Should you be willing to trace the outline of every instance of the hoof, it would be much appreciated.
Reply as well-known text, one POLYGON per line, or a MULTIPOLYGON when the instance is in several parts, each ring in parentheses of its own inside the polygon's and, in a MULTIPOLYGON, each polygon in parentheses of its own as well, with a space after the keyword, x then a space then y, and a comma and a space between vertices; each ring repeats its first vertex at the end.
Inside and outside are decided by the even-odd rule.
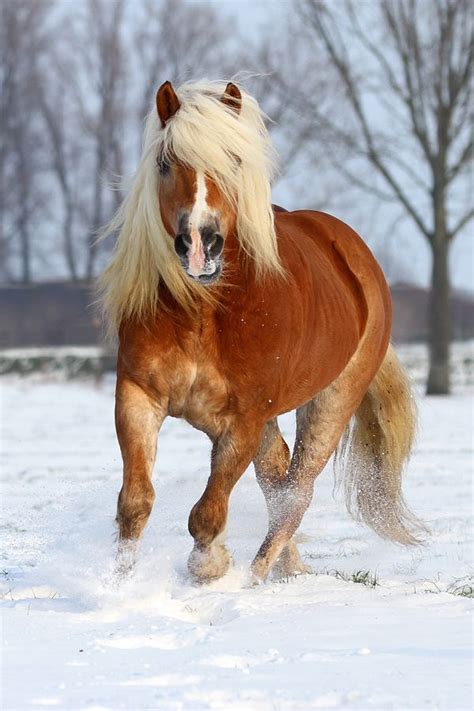
POLYGON ((265 583, 265 580, 258 577, 252 572, 250 574, 250 578, 249 582, 248 587, 256 587, 261 585, 265 583))
POLYGON ((275 581, 282 580, 293 577, 313 573, 313 569, 309 566, 304 564, 289 567, 285 565, 281 565, 277 562, 274 567, 272 571, 272 577, 275 581))
POLYGON ((256 557, 253 562, 251 566, 251 585, 255 586, 265 582, 268 574, 269 569, 268 562, 263 558, 256 557))
POLYGON ((294 541, 290 540, 275 563, 272 572, 272 576, 276 579, 281 579, 303 574, 308 574, 313 572, 311 566, 305 564, 301 559, 296 545, 294 541))
POLYGON ((135 566, 134 562, 125 563, 121 562, 116 564, 113 573, 114 577, 118 582, 122 582, 131 576, 133 572, 135 566))
POLYGON ((278 579, 287 578, 295 575, 312 572, 311 568, 303 563, 299 555, 297 547, 294 541, 290 539, 280 554, 276 561, 272 564, 271 559, 269 560, 268 554, 257 555, 252 564, 251 569, 252 578, 258 582, 264 582, 271 571, 273 578, 278 579))
POLYGON ((114 577, 120 581, 129 577, 132 573, 135 567, 137 550, 137 546, 136 542, 126 541, 119 544, 114 571, 114 577))
POLYGON ((188 561, 188 570, 194 582, 201 584, 210 582, 222 577, 228 570, 232 562, 232 558, 224 544, 214 544, 207 548, 199 548, 195 546, 190 555, 188 561))

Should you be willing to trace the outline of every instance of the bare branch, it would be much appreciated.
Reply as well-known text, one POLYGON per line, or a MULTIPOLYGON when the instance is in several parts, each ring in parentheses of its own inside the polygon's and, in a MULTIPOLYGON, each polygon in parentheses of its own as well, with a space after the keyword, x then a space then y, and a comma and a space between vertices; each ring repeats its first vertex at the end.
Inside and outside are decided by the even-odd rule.
POLYGON ((471 208, 463 217, 462 216, 450 231, 449 229, 449 238, 452 239, 474 218, 474 208, 471 208))
POLYGON ((359 125, 366 148, 367 158, 383 177, 397 198, 414 221, 426 238, 430 240, 431 232, 413 203, 409 198, 401 184, 387 164, 382 158, 380 152, 375 143, 374 138, 356 81, 353 76, 345 47, 342 39, 333 38, 329 28, 324 21, 323 14, 314 0, 308 0, 305 4, 309 12, 306 17, 318 33, 347 91, 347 96, 359 125))

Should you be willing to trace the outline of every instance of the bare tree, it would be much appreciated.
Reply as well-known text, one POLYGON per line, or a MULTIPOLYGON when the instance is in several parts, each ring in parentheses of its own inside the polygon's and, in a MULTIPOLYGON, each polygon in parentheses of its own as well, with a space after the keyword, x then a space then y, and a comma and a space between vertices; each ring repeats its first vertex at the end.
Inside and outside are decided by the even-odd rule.
MULTIPOLYGON (((77 210, 77 193, 74 188, 79 160, 80 132, 74 116, 75 103, 70 81, 74 68, 64 43, 58 42, 51 49, 48 59, 46 73, 44 68, 36 73, 35 84, 37 100, 44 123, 45 133, 49 139, 49 169, 56 180, 59 191, 58 199, 62 202, 62 238, 65 262, 71 281, 78 281, 80 270, 78 252, 78 246, 75 242, 74 226, 77 210)), ((58 29, 64 29, 60 24, 58 29)))
MULTIPOLYGON (((37 111, 38 106, 34 83, 35 67, 40 64, 47 50, 50 40, 48 25, 53 2, 32 3, 28 0, 0 2, 0 129, 2 137, 0 151, 0 230, 1 250, 5 259, 18 257, 21 280, 26 283, 31 282, 33 250, 32 237, 40 214, 44 216, 46 196, 42 180, 45 169, 45 144, 37 111)), ((11 276, 15 270, 7 266, 3 269, 11 276)))
POLYGON ((451 334, 449 297, 450 287, 448 262, 449 246, 473 216, 473 210, 462 194, 472 153, 472 131, 471 78, 473 54, 473 32, 472 9, 468 0, 381 0, 364 7, 350 0, 337 3, 321 2, 317 0, 299 0, 298 11, 315 51, 323 50, 331 63, 341 110, 334 114, 324 113, 314 100, 310 108, 312 121, 333 151, 332 162, 351 183, 382 199, 396 203, 428 242, 432 255, 430 326, 430 369, 427 390, 429 394, 448 393, 450 388, 449 367, 449 346, 451 334), (360 170, 361 164, 370 167, 369 177, 360 170))
POLYGON ((328 60, 320 53, 308 52, 308 47, 294 38, 300 35, 301 29, 293 7, 289 5, 281 23, 268 23, 256 38, 254 31, 247 36, 244 30, 239 42, 239 49, 235 55, 237 64, 243 70, 240 74, 270 120, 268 126, 279 155, 279 168, 274 187, 283 186, 284 197, 297 202, 299 207, 309 202, 313 209, 330 209, 336 193, 335 175, 314 169, 325 158, 326 148, 324 142, 315 140, 313 122, 305 120, 304 115, 307 111, 307 95, 318 97, 319 105, 328 111, 332 101, 331 84, 327 71, 328 60), (304 84, 304 97, 300 92, 304 84))
POLYGON ((87 240, 87 261, 85 271, 86 279, 93 279, 98 253, 97 234, 121 199, 120 190, 109 191, 110 176, 120 177, 123 172, 123 147, 127 113, 126 94, 126 53, 124 33, 125 0, 88 0, 85 4, 79 7, 72 34, 72 41, 76 57, 75 91, 84 151, 90 155, 90 176, 92 183, 90 192, 89 221, 87 240))

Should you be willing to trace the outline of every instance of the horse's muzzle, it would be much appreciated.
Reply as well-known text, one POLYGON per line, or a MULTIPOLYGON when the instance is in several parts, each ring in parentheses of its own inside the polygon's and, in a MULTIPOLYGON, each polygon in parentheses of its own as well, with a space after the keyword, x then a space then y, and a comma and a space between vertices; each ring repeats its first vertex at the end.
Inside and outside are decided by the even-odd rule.
POLYGON ((211 227, 203 227, 198 230, 194 229, 180 232, 175 239, 175 250, 186 273, 193 279, 205 285, 215 282, 220 276, 222 269, 222 253, 224 245, 224 240, 221 234, 211 227))

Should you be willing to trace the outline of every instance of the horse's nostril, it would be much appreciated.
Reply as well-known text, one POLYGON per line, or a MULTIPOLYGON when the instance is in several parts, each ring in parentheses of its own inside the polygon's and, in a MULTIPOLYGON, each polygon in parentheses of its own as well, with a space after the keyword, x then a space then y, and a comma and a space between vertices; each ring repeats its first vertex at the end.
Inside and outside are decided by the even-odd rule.
POLYGON ((190 244, 186 239, 186 234, 178 234, 175 239, 174 247, 177 254, 181 257, 186 257, 190 244))
POLYGON ((216 269, 216 264, 220 260, 224 245, 224 239, 222 235, 214 229, 207 226, 199 230, 200 236, 200 241, 197 235, 192 236, 188 231, 180 231, 176 236, 174 244, 175 251, 185 269, 192 268, 192 277, 195 271, 202 270, 204 274, 210 276, 216 269))
POLYGON ((217 257, 222 252, 224 244, 224 239, 220 233, 215 233, 211 241, 208 246, 208 251, 212 258, 217 257))

